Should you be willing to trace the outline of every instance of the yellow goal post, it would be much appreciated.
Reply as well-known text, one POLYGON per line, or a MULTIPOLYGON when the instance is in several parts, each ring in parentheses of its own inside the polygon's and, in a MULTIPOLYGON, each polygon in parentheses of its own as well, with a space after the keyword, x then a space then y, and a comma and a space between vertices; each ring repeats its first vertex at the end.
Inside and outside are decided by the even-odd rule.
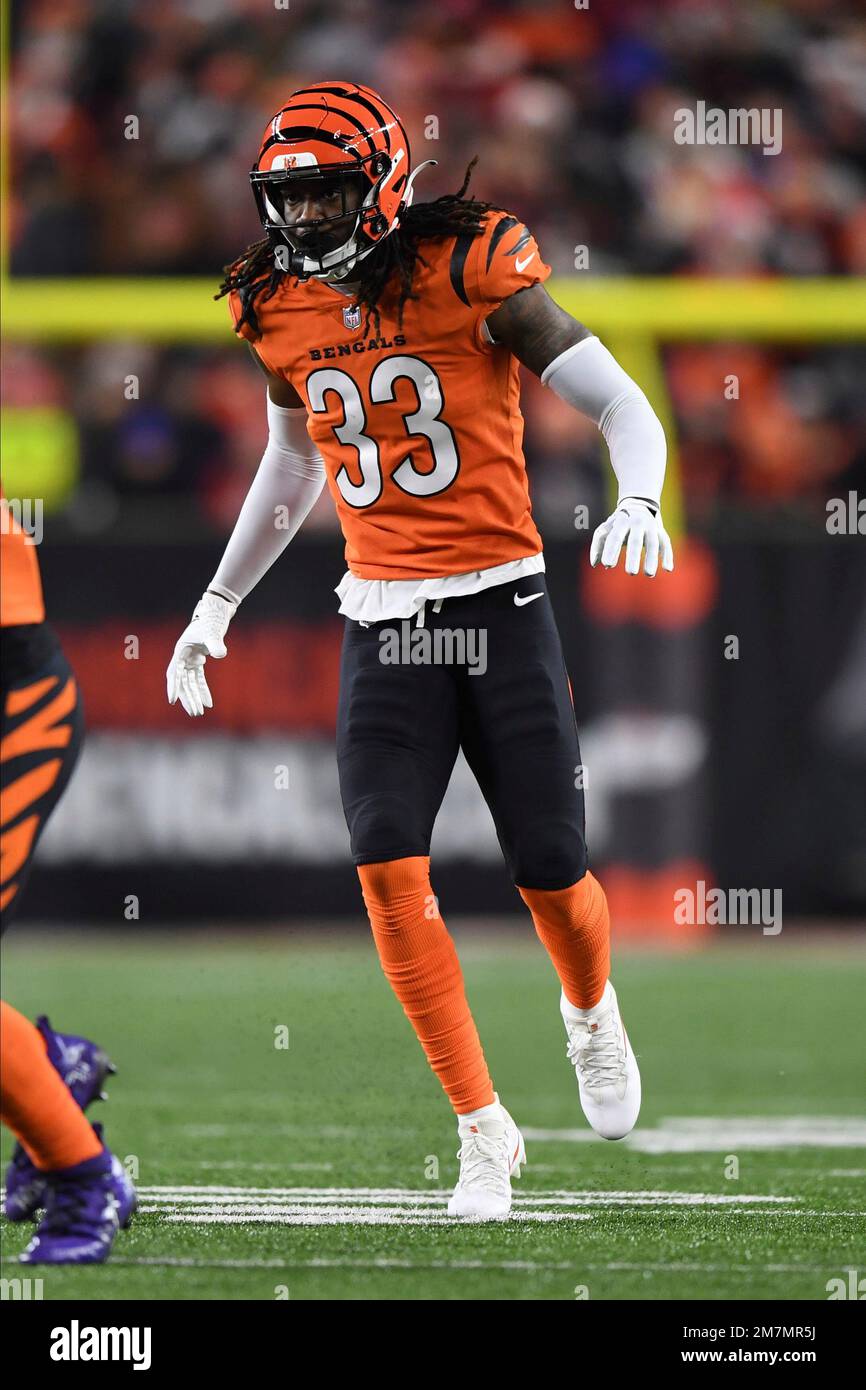
MULTIPOLYGON (((866 340, 866 278, 743 279, 582 277, 572 276, 549 280, 548 289, 558 303, 600 336, 624 367, 645 390, 662 420, 669 442, 669 463, 662 508, 668 528, 674 535, 682 529, 683 503, 674 418, 658 346, 666 342, 761 341, 772 343, 841 343, 866 340)), ((228 344, 233 336, 226 304, 214 300, 215 278, 5 278, 0 288, 3 334, 7 340, 68 344, 98 340, 139 339, 158 344, 228 344)))

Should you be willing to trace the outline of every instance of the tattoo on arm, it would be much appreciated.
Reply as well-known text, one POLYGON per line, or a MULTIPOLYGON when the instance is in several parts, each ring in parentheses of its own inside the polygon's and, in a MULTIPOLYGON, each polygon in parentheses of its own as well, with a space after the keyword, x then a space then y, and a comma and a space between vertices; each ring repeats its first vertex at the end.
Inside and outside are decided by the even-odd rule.
POLYGON ((485 321, 496 343, 506 346, 527 368, 540 377, 545 368, 566 349, 592 335, 591 331, 555 303, 541 284, 518 291, 507 299, 485 321))

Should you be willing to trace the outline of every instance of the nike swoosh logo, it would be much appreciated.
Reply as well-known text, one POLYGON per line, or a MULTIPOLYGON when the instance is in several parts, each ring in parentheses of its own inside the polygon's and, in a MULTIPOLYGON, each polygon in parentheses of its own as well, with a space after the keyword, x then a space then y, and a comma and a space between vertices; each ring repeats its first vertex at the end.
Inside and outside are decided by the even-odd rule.
POLYGON ((514 602, 516 606, 523 606, 543 596, 543 593, 538 592, 526 596, 514 595, 514 602))
POLYGON ((518 259, 515 260, 515 265, 516 269, 520 274, 529 265, 534 258, 536 253, 532 252, 526 259, 522 261, 518 259))

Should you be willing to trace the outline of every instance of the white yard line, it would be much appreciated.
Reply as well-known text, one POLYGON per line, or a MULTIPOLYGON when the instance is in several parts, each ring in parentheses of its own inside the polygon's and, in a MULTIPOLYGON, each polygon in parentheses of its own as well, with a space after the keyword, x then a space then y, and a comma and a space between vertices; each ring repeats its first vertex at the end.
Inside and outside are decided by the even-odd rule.
MULTIPOLYGON (((175 1213, 164 1216, 169 1224, 209 1225, 238 1225, 257 1224, 307 1226, 319 1227, 337 1225, 425 1226, 467 1225, 465 1218, 451 1217, 437 1211, 423 1212, 379 1207, 367 1208, 353 1206, 345 1208, 332 1207, 314 1208, 286 1208, 260 1209, 228 1214, 223 1211, 208 1213, 175 1213)), ((545 1223, 586 1221, 591 1219, 587 1213, 559 1212, 538 1212, 528 1213, 512 1212, 510 1222, 540 1222, 545 1223)))
POLYGON ((198 1161, 189 1165, 190 1167, 207 1171, 215 1171, 233 1170, 243 1173, 259 1172, 272 1173, 289 1171, 308 1172, 316 1171, 329 1172, 333 1171, 335 1165, 330 1162, 250 1162, 243 1160, 227 1160, 225 1161, 198 1161))
MULTIPOLYGON (((653 1154, 729 1151, 735 1149, 768 1149, 802 1147, 848 1148, 866 1146, 866 1120, 856 1116, 801 1115, 797 1116, 665 1117, 654 1127, 636 1129, 620 1144, 636 1152, 653 1154)), ((327 1126, 315 1130, 284 1123, 256 1125, 259 1131, 272 1137, 328 1139, 362 1139, 366 1133, 357 1127, 327 1126)), ((561 1128, 522 1126, 524 1137, 534 1142, 551 1142, 600 1144, 604 1143, 585 1123, 575 1127, 561 1128)), ((193 1139, 222 1139, 236 1136, 236 1128, 223 1124, 188 1124, 176 1126, 177 1132, 193 1139)))
MULTIPOLYGON (((577 1258, 571 1261, 490 1260, 470 1259, 440 1260, 414 1260, 396 1257, 372 1257, 367 1259, 347 1257, 318 1257, 305 1260, 287 1259, 199 1259, 194 1257, 158 1256, 126 1257, 112 1254, 110 1266, 172 1268, 199 1270, 214 1269, 261 1271, 269 1270, 368 1269, 411 1271, 442 1270, 495 1270, 521 1272, 567 1271, 576 1276, 599 1272, 649 1273, 804 1274, 827 1276, 827 1266, 795 1263, 704 1264, 695 1262, 645 1263, 634 1261, 587 1262, 577 1258)), ((17 1257, 5 1255, 0 1262, 4 1265, 18 1264, 17 1257)), ((853 1266, 838 1266, 838 1273, 845 1275, 853 1266)))
MULTIPOLYGON (((247 1188, 212 1185, 171 1186, 144 1186, 139 1191, 142 1215, 160 1215, 166 1223, 205 1226, 260 1224, 316 1226, 357 1225, 410 1226, 464 1224, 444 1211, 450 1194, 447 1189, 351 1188, 247 1188)), ((853 1216, 859 1213, 812 1211, 799 1204, 803 1199, 790 1196, 650 1190, 557 1190, 541 1193, 515 1193, 512 1219, 521 1222, 562 1222, 591 1219, 590 1212, 614 1209, 650 1214, 663 1210, 700 1208, 746 1215, 853 1216)))
POLYGON ((547 1270, 573 1270, 574 1264, 567 1262, 542 1262, 522 1260, 500 1261, 468 1260, 442 1260, 416 1261, 401 1258, 373 1257, 365 1259, 319 1257, 306 1260, 200 1260, 190 1257, 153 1257, 125 1258, 112 1256, 111 1265, 195 1268, 270 1270, 361 1269, 428 1270, 432 1269, 459 1270, 504 1270, 524 1272, 539 1272, 547 1270))
MULTIPOLYGON (((212 1225, 233 1225, 256 1224, 319 1226, 365 1224, 400 1225, 436 1225, 463 1224, 462 1218, 450 1218, 442 1208, 374 1207, 348 1206, 282 1205, 270 1207, 261 1205, 228 1209, 223 1207, 167 1211, 164 1207, 141 1207, 142 1214, 161 1215, 167 1224, 212 1225)), ((798 1208, 733 1207, 725 1209, 726 1215, 758 1217, 851 1218, 863 1222, 866 1217, 865 1211, 829 1211, 798 1208)), ((542 1223, 592 1220, 590 1213, 527 1209, 514 1206, 509 1220, 525 1223, 534 1222, 542 1223)), ((678 1208, 634 1205, 627 1209, 634 1213, 656 1216, 659 1210, 674 1210, 678 1208)), ((700 1208, 718 1214, 719 1208, 700 1208)))
MULTIPOLYGON (((138 1192, 141 1198, 164 1199, 170 1203, 254 1204, 258 1201, 272 1203, 278 1201, 323 1204, 332 1199, 352 1203, 416 1206, 446 1204, 451 1194, 450 1189, 351 1188, 276 1188, 178 1185, 174 1186, 140 1186, 138 1192)), ((641 1189, 623 1190, 588 1189, 580 1190, 555 1189, 537 1193, 514 1192, 514 1203, 519 1206, 568 1206, 622 1204, 661 1205, 724 1205, 791 1204, 798 1198, 765 1194, 719 1194, 659 1189, 641 1189)))
MULTIPOLYGON (((628 1149, 649 1154, 715 1152, 737 1152, 747 1149, 771 1149, 809 1147, 828 1148, 866 1147, 866 1120, 850 1116, 806 1116, 787 1117, 691 1117, 665 1118, 654 1128, 636 1129, 620 1143, 628 1149)), ((596 1135, 586 1127, 562 1129, 523 1127, 524 1138, 530 1142, 592 1143, 599 1142, 596 1135)))

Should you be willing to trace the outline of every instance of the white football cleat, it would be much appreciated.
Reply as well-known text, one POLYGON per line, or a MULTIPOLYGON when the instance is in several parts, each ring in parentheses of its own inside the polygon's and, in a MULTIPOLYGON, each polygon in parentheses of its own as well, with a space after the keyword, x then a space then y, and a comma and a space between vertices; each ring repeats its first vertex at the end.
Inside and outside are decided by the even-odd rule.
POLYGON ((641 1101, 641 1083, 638 1065, 623 1025, 615 992, 609 979, 601 999, 591 1010, 582 1010, 572 1005, 562 994, 560 1007, 569 1041, 566 1055, 575 1068, 582 1108, 592 1128, 602 1137, 613 1140, 623 1138, 633 1129, 638 1117, 641 1101))
POLYGON ((495 1096, 498 1113, 476 1120, 458 1116, 460 1173, 459 1179, 448 1205, 448 1215, 470 1218, 481 1221, 503 1219, 509 1215, 512 1203, 511 1176, 519 1177, 526 1158, 523 1137, 512 1118, 495 1096))

